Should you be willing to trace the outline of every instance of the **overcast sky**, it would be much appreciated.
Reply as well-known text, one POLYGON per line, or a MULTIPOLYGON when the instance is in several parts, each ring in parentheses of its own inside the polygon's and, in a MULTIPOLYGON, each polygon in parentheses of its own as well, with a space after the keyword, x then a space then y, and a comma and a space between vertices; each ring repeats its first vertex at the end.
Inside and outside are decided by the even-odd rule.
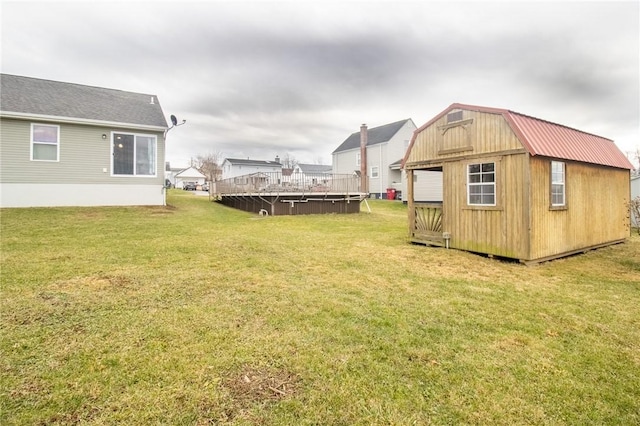
POLYGON ((509 109, 613 139, 624 153, 640 149, 640 2, 513 2, 293 1, 284 2, 206 1, 17 2, 1 0, 1 71, 6 73, 157 95, 168 120, 171 113, 187 123, 168 132, 167 159, 174 166, 187 166, 191 157, 216 153, 224 157, 268 160, 288 154, 301 162, 331 164, 331 153, 364 122, 373 127, 409 118, 419 127, 454 102, 509 109))

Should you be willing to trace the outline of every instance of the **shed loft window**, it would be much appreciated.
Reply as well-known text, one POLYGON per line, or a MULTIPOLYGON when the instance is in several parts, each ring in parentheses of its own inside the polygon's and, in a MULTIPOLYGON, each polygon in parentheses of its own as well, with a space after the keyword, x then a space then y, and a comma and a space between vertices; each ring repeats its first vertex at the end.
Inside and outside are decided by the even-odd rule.
POLYGON ((38 161, 59 161, 59 126, 57 125, 31 124, 31 160, 38 161))
POLYGON ((560 207, 566 205, 565 194, 565 163, 557 161, 551 161, 551 205, 554 207, 560 207))
POLYGON ((118 133, 113 133, 113 140, 112 150, 113 158, 113 175, 144 176, 156 176, 156 137, 149 135, 141 135, 118 133))
POLYGON ((450 113, 447 116, 447 123, 449 123, 457 121, 461 121, 463 118, 463 112, 461 111, 458 111, 450 113))
POLYGON ((495 162, 487 163, 469 164, 467 172, 467 201, 469 205, 475 205, 496 206, 495 192, 495 162))

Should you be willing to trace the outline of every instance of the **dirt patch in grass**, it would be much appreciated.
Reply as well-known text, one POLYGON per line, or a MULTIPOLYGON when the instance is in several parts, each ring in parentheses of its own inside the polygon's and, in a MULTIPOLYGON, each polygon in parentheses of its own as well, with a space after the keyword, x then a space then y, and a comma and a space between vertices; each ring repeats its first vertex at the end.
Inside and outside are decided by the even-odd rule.
POLYGON ((260 413, 260 408, 274 404, 279 401, 295 397, 300 390, 300 380, 298 376, 286 370, 282 370, 244 366, 238 371, 231 372, 221 380, 220 385, 223 393, 227 395, 226 402, 219 402, 203 401, 199 408, 201 415, 196 424, 200 425, 209 424, 234 424, 238 423, 259 424, 266 424, 260 413))
POLYGON ((121 275, 102 275, 98 276, 77 277, 67 280, 59 281, 52 285, 52 289, 68 292, 100 291, 107 290, 114 288, 123 289, 130 287, 132 283, 132 281, 129 277, 121 275))
POLYGON ((174 206, 170 205, 165 205, 167 206, 144 206, 143 208, 144 210, 149 212, 149 214, 154 215, 165 215, 172 214, 178 210, 178 208, 174 206))
POLYGON ((245 367, 239 372, 232 374, 223 381, 223 385, 233 399, 240 405, 245 407, 256 403, 260 404, 262 403, 280 400, 295 395, 299 388, 299 378, 294 374, 285 370, 274 370, 258 369, 250 367, 245 367))

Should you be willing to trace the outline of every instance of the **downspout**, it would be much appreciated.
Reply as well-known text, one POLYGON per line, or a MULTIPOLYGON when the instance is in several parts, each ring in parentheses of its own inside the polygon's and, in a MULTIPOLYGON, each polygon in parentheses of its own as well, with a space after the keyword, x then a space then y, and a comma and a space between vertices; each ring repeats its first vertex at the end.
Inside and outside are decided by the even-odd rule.
POLYGON ((382 152, 382 144, 379 144, 379 181, 380 197, 382 200, 382 194, 383 194, 382 190, 383 186, 383 181, 382 152))

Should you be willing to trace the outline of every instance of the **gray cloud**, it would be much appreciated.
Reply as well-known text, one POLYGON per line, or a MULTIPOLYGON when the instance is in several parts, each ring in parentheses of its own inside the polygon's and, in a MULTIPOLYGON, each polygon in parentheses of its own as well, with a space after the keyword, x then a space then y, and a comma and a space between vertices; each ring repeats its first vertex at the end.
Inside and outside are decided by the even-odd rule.
POLYGON ((411 117, 419 126, 453 102, 459 102, 507 108, 613 138, 625 152, 637 148, 639 141, 639 9, 637 3, 477 2, 242 2, 220 1, 182 2, 63 2, 3 2, 2 27, 2 72, 157 94, 167 115, 174 113, 189 123, 170 133, 168 159, 182 164, 191 156, 215 151, 228 155, 268 159, 288 152, 305 162, 321 157, 329 163, 331 152, 364 121, 373 126, 411 117))

